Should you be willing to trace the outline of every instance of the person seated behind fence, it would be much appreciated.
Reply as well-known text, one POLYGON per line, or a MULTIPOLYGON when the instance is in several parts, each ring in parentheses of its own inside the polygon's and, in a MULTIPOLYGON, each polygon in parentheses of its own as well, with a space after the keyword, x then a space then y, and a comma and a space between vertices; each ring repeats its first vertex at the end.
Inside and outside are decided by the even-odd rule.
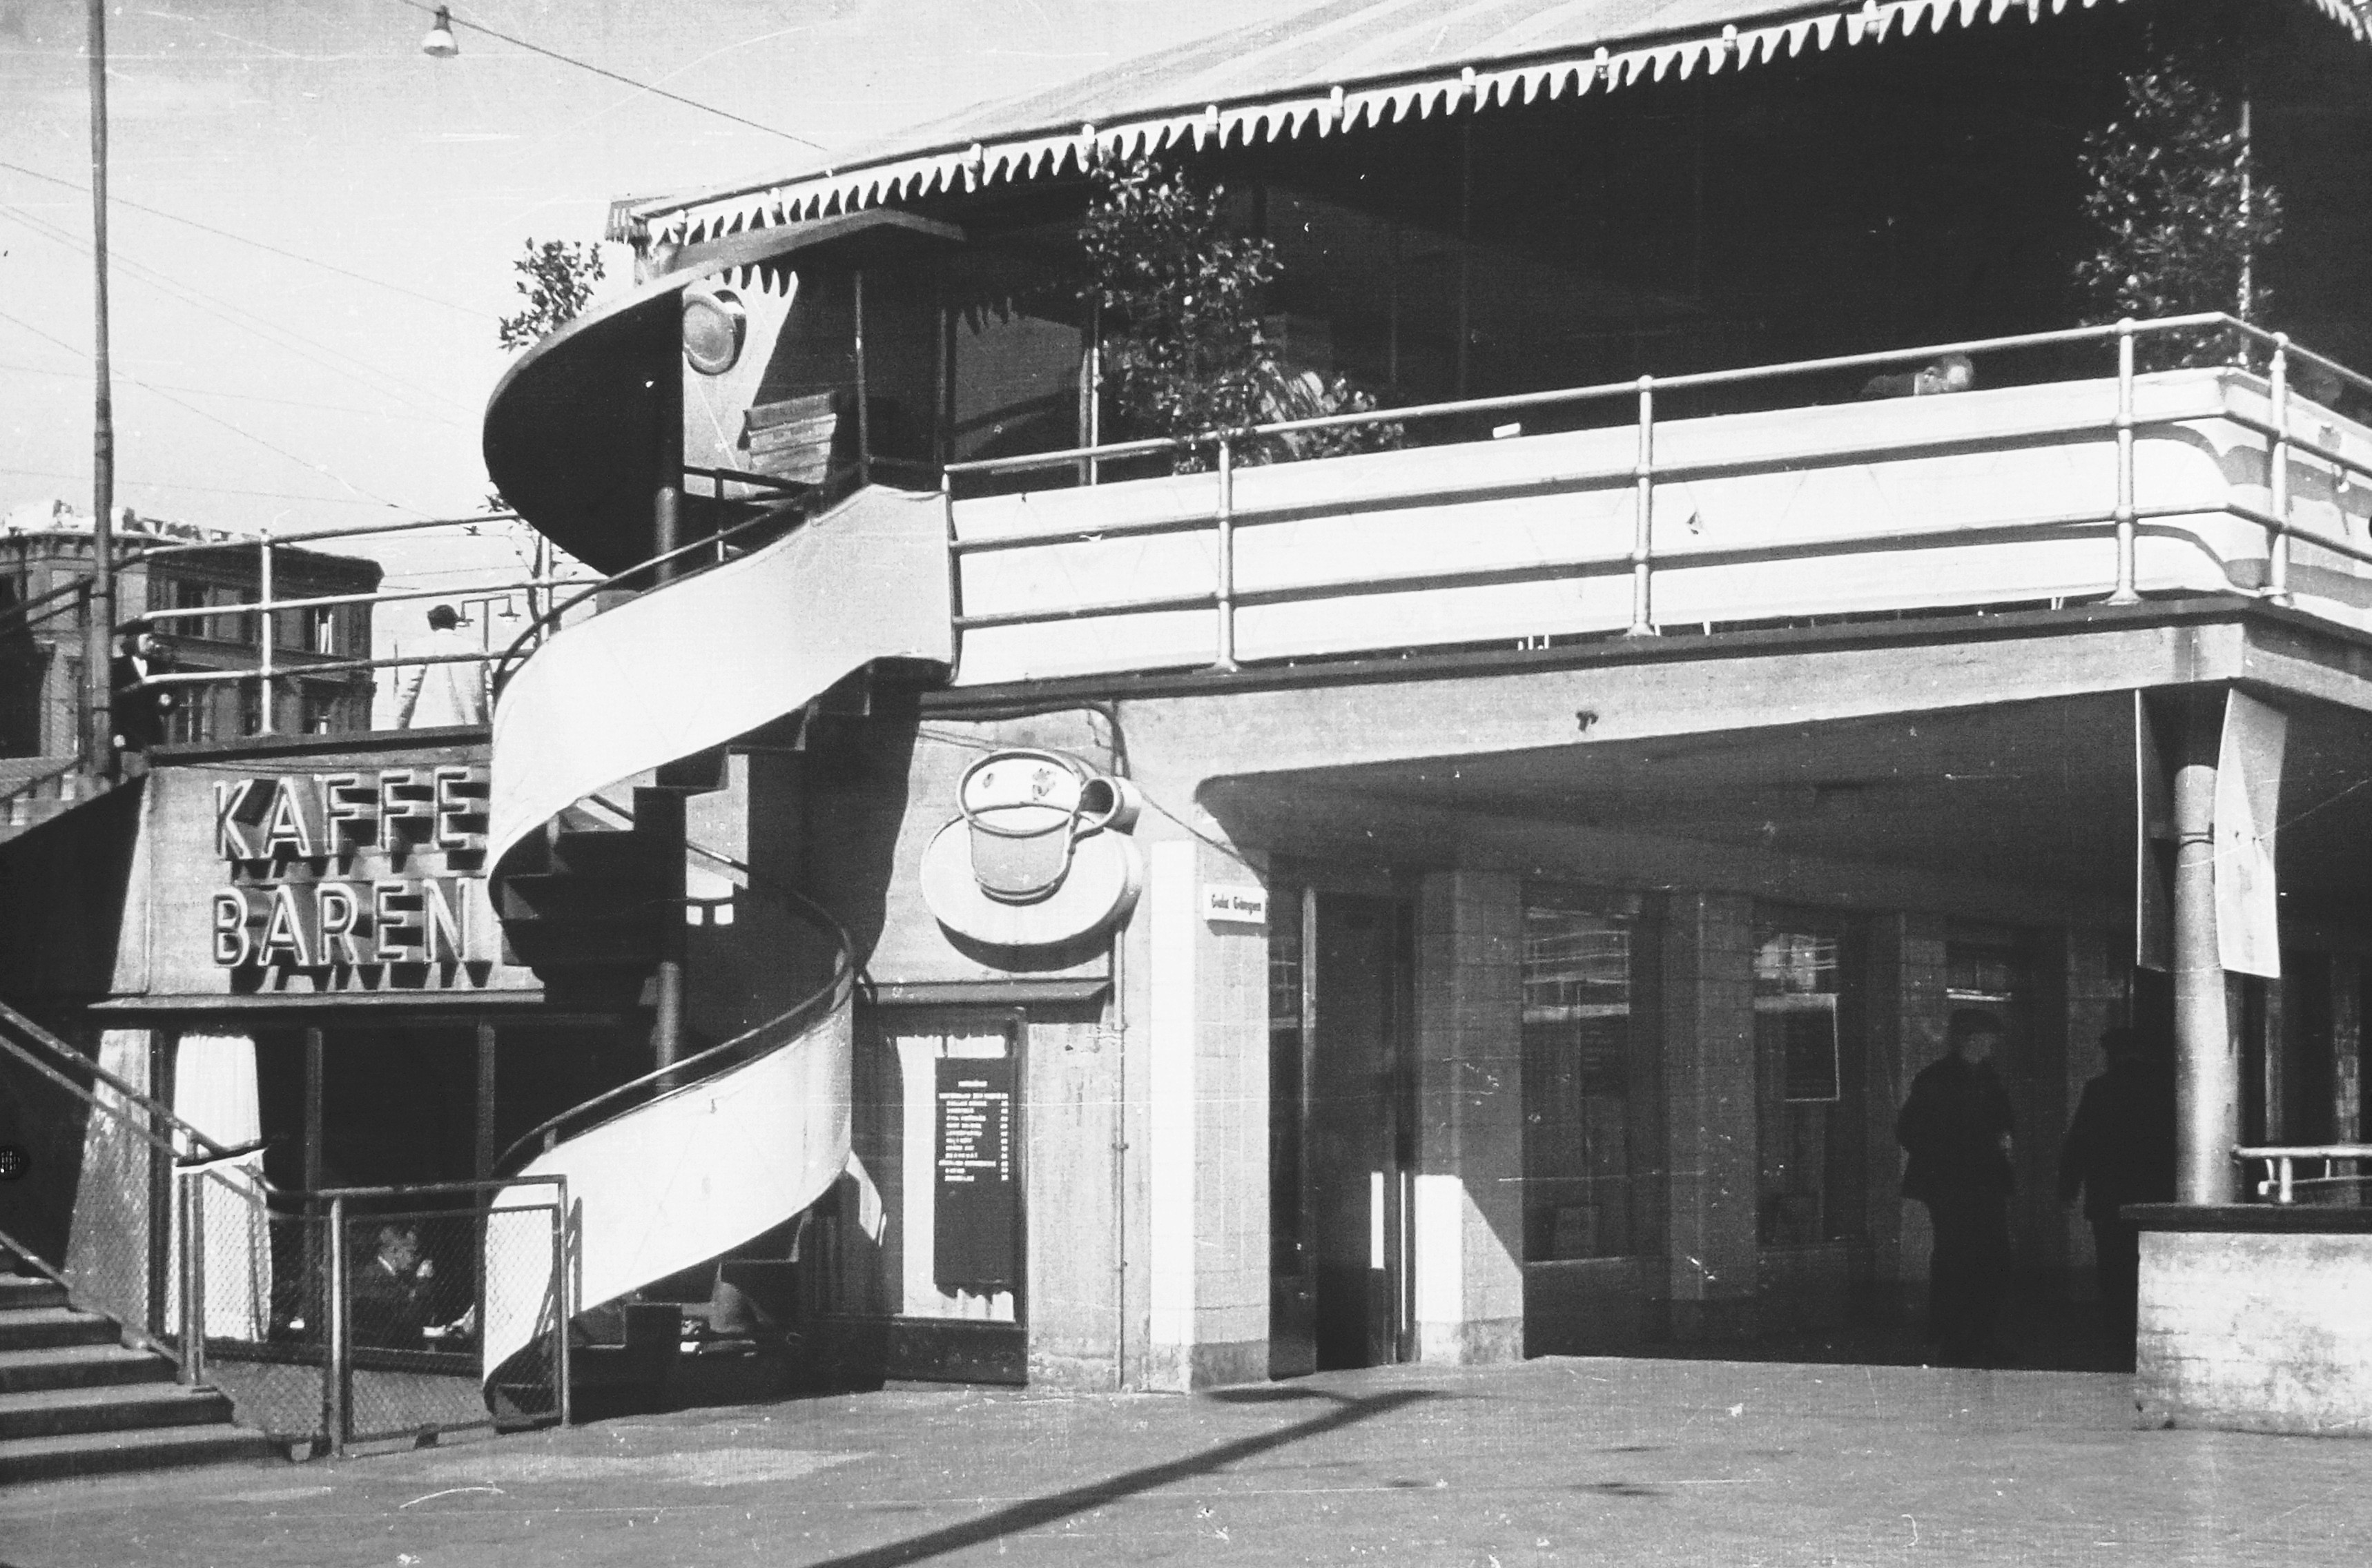
POLYGON ((451 656, 485 654, 481 643, 460 632, 461 617, 453 607, 438 603, 426 612, 430 634, 425 643, 406 652, 418 656, 442 657, 445 661, 404 667, 399 679, 394 728, 419 728, 487 724, 489 709, 487 667, 482 657, 457 661, 451 656))
POLYGON ((1971 389, 1975 380, 1972 362, 1965 354, 1955 353, 1943 355, 1914 372, 1878 375, 1867 379, 1857 397, 1864 401, 1956 393, 1971 389))
POLYGON ((431 1323, 431 1299, 435 1272, 433 1261, 421 1257, 417 1231, 410 1226, 390 1224, 379 1226, 373 1258, 353 1271, 349 1283, 349 1321, 356 1345, 416 1350, 433 1340, 465 1337, 474 1324, 474 1307, 450 1325, 431 1323))

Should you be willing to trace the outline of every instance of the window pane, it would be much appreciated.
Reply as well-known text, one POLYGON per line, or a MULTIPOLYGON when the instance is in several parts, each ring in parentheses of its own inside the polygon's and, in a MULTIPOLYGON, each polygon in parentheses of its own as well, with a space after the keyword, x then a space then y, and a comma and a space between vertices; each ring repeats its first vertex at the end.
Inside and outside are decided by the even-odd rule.
POLYGON ((1636 1216, 1634 1161, 1641 1156, 1634 1134, 1633 921, 1630 916, 1557 906, 1553 893, 1532 890, 1524 911, 1521 979, 1525 1119, 1526 1253, 1528 1260, 1620 1256, 1654 1249, 1636 1216))
POLYGON ((1859 1234, 1862 1183, 1858 1171, 1862 1141, 1857 1097, 1848 1105, 1852 1053, 1843 1015, 1852 1005, 1842 923, 1818 913, 1766 912, 1754 929, 1753 975, 1755 991, 1759 1163, 1758 1230, 1762 1246, 1808 1246, 1859 1234))

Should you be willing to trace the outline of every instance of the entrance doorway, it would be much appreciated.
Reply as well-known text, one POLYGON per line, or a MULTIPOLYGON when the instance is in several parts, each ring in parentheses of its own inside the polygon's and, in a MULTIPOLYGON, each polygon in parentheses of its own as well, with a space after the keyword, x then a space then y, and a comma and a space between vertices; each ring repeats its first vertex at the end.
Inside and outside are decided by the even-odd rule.
POLYGON ((1279 918, 1272 927, 1272 1375, 1392 1364, 1414 1353, 1410 1266, 1410 1188, 1414 1167, 1414 1086, 1412 1057, 1413 911, 1403 900, 1283 888, 1275 895, 1279 918))

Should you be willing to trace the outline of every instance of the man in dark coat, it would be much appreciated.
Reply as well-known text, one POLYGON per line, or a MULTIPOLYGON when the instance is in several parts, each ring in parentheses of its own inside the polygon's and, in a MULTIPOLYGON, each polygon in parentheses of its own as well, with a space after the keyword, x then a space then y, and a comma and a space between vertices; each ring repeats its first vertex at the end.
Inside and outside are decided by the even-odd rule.
POLYGON ((2006 1209, 2014 1180, 2009 1154, 2013 1119, 2009 1101, 1990 1061, 2004 1032, 1991 1014, 1966 1007, 1953 1012, 1948 1025, 1949 1054, 1917 1074, 1898 1120, 1895 1135, 1909 1156, 1902 1192, 1927 1206, 1933 1228, 1928 1327, 1942 1360, 1983 1366, 1997 1361, 1993 1325, 2010 1260, 2006 1209))
POLYGON ((2130 1348, 2134 1335, 2139 1232, 2121 1216, 2124 1204, 2173 1200, 2176 1164, 2174 1082, 2164 1052, 2152 1052, 2135 1029, 2113 1027, 2100 1037, 2109 1069, 2087 1084, 2065 1139, 2060 1163, 2058 1191, 2063 1203, 2083 1197, 2083 1212, 2093 1231, 2098 1260, 2102 1332, 2130 1348))

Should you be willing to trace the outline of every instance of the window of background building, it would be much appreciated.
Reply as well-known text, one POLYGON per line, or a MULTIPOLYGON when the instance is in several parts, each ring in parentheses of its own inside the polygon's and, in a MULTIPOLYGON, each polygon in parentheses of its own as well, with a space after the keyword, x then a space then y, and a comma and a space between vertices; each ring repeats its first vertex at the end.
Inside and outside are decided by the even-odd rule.
POLYGON ((1521 970, 1526 1259, 1531 1261, 1622 1256, 1657 1251, 1651 1184, 1656 1158, 1654 1062, 1649 1033, 1633 1005, 1645 981, 1635 912, 1620 897, 1531 884, 1525 889, 1521 970))
POLYGON ((1758 1234, 1762 1246, 1804 1246, 1852 1237, 1862 1231, 1864 1142, 1859 1027, 1860 983, 1845 923, 1833 914, 1766 909, 1758 911, 1753 958, 1759 1157, 1758 1234))

